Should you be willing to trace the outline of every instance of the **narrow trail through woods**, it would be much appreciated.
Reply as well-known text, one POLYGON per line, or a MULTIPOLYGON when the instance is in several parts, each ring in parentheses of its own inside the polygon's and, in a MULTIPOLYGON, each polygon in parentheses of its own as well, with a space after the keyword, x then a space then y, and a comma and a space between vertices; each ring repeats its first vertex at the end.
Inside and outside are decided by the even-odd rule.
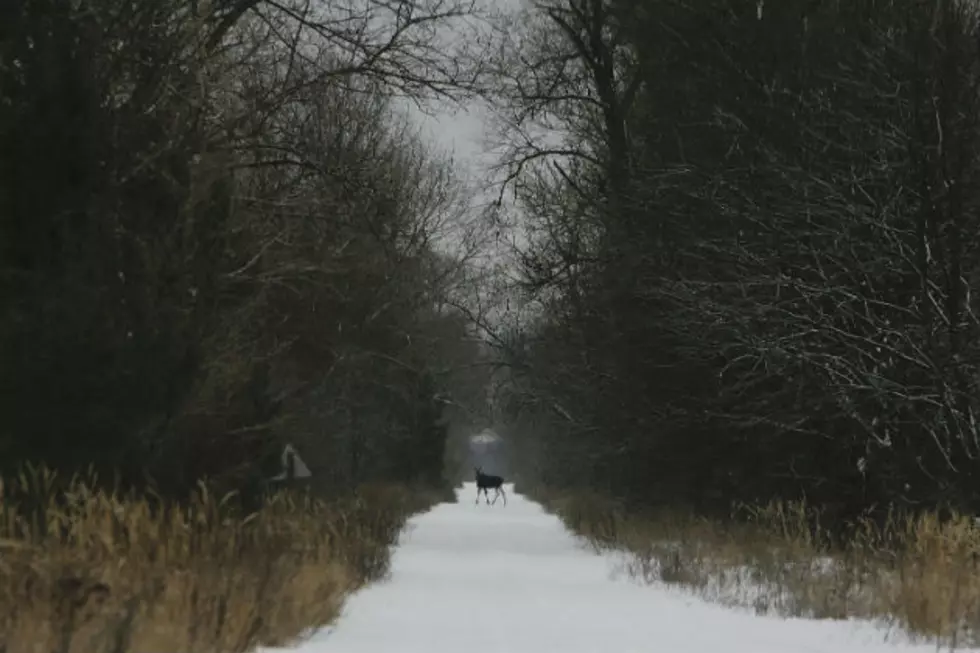
POLYGON ((552 515, 506 486, 509 505, 473 505, 477 487, 471 482, 458 491, 458 504, 443 504, 411 520, 393 556, 391 579, 364 589, 349 600, 339 621, 293 650, 297 653, 634 653, 825 653, 937 651, 935 645, 886 641, 885 633, 868 623, 819 621, 763 617, 706 603, 675 589, 637 584, 615 572, 615 558, 591 553, 552 515))

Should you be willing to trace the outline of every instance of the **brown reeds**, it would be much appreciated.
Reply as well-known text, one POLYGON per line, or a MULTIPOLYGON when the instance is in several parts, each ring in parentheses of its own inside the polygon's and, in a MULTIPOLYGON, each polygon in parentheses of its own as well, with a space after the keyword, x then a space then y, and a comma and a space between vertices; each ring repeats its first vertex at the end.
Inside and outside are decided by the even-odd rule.
POLYGON ((626 571, 644 581, 683 586, 709 600, 753 609, 759 613, 816 618, 862 618, 897 625, 910 634, 951 645, 976 643, 980 637, 980 574, 976 573, 980 547, 980 527, 972 517, 955 514, 943 519, 934 513, 914 515, 890 515, 881 521, 861 520, 845 526, 846 538, 834 537, 821 521, 821 512, 801 503, 777 502, 761 507, 738 506, 731 520, 711 520, 678 510, 642 513, 627 510, 621 503, 590 493, 558 493, 535 487, 527 493, 561 518, 571 530, 597 551, 619 551, 627 554, 626 571))
POLYGON ((191 502, 180 505, 149 497, 119 496, 78 478, 58 484, 54 475, 42 469, 0 485, 0 651, 11 653, 244 652, 260 645, 284 645, 335 619, 348 593, 386 573, 391 548, 407 516, 436 502, 433 495, 392 486, 367 487, 345 499, 326 502, 284 491, 269 496, 257 511, 246 515, 237 507, 234 495, 214 496, 203 483, 191 502))

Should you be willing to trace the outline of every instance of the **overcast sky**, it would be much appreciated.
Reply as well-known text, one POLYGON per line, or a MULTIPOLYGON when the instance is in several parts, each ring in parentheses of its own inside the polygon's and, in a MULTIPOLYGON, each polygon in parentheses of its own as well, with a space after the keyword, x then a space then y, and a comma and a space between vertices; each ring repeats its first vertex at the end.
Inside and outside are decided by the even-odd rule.
POLYGON ((431 117, 414 108, 409 111, 422 127, 425 134, 441 149, 455 153, 458 164, 470 172, 478 174, 483 153, 484 113, 481 107, 470 105, 467 109, 454 111, 444 107, 437 109, 438 113, 431 117))
MULTIPOLYGON (((485 188, 492 177, 499 179, 498 175, 492 175, 491 167, 499 162, 494 154, 486 151, 486 141, 490 128, 489 119, 490 111, 484 104, 475 102, 462 107, 453 107, 446 105, 429 105, 427 114, 406 100, 398 103, 419 127, 425 139, 437 149, 453 157, 457 174, 468 181, 477 193, 473 200, 470 218, 481 216, 489 205, 498 199, 499 188, 485 188)), ((488 239, 479 261, 470 262, 496 268, 510 260, 510 244, 515 239, 522 247, 525 243, 522 230, 510 231, 495 227, 488 229, 488 239)), ((516 303, 503 299, 498 284, 491 284, 480 293, 488 303, 483 305, 483 310, 489 309, 492 322, 501 318, 500 311, 509 312, 517 308, 516 297, 510 297, 516 303)), ((521 9, 522 0, 485 0, 493 3, 495 11, 511 11, 521 9)), ((505 209, 509 219, 514 217, 514 207, 505 199, 505 209)))

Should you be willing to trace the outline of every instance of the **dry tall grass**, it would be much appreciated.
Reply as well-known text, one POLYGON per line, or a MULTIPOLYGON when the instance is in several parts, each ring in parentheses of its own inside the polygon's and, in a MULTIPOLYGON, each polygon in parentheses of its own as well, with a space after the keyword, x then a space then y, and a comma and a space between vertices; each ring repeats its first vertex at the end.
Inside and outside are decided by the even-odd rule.
POLYGON ((244 516, 233 508, 231 497, 215 497, 202 485, 192 503, 181 507, 141 498, 126 498, 91 489, 92 485, 76 478, 66 485, 67 492, 54 492, 55 476, 43 471, 0 486, 0 653, 165 653, 229 653, 247 651, 259 645, 284 645, 299 639, 308 629, 331 622, 337 615, 347 593, 386 574, 390 550, 407 516, 434 504, 436 497, 398 487, 373 486, 346 500, 329 503, 285 493, 274 495, 254 514, 244 516))
POLYGON ((595 550, 616 550, 628 553, 626 571, 639 580, 681 585, 707 599, 753 609, 760 613, 817 618, 863 618, 895 624, 908 633, 952 646, 980 642, 980 574, 976 565, 980 551, 980 526, 971 518, 959 514, 943 521, 934 514, 901 517, 894 514, 881 525, 867 520, 852 525, 852 534, 844 545, 834 543, 817 512, 800 503, 775 503, 762 507, 740 507, 738 518, 727 521, 709 520, 681 512, 631 513, 615 500, 589 493, 558 494, 539 488, 528 493, 564 520, 571 530, 583 536, 595 550))

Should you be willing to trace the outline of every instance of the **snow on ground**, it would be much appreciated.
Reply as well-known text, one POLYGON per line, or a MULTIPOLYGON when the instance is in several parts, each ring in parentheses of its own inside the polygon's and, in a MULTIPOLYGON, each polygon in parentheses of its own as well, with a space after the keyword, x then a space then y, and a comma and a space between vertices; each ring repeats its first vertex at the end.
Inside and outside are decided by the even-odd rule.
POLYGON ((680 591, 615 578, 611 572, 617 559, 588 552, 559 520, 534 503, 508 490, 509 505, 474 505, 476 486, 471 482, 458 491, 459 504, 443 504, 411 520, 393 556, 391 579, 368 587, 350 598, 339 621, 295 649, 295 653, 714 653, 901 653, 937 651, 935 644, 914 645, 898 635, 891 636, 869 623, 845 621, 815 621, 764 617, 703 602, 680 591))

